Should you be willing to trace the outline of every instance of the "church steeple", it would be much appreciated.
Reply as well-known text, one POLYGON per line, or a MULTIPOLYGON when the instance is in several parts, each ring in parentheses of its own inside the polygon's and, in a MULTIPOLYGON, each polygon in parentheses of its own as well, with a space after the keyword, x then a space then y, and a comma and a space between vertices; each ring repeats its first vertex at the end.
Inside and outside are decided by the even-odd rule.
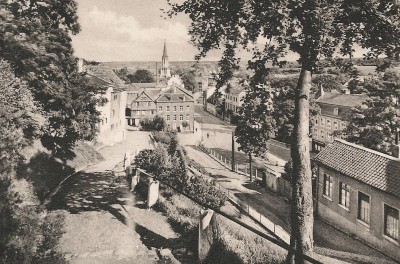
POLYGON ((168 57, 167 52, 166 44, 166 40, 164 38, 164 43, 163 56, 161 57, 168 57))
POLYGON ((169 66, 167 51, 166 44, 166 40, 164 40, 164 46, 162 58, 162 63, 160 73, 160 78, 166 78, 164 79, 171 77, 169 66))

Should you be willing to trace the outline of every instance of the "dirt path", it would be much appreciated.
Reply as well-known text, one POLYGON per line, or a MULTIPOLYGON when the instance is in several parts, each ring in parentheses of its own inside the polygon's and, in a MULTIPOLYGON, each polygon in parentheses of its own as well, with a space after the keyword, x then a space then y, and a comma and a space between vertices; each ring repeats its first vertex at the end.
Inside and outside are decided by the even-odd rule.
POLYGON ((77 264, 136 263, 140 264, 163 263, 160 259, 159 248, 170 248, 177 245, 178 236, 171 228, 166 218, 160 214, 144 208, 142 201, 136 200, 135 196, 129 191, 124 177, 115 177, 115 171, 122 171, 122 161, 125 151, 132 151, 136 148, 142 149, 152 147, 148 141, 148 134, 139 132, 130 132, 130 136, 126 142, 110 147, 106 147, 101 150, 105 160, 76 174, 66 181, 55 195, 47 207, 51 210, 60 210, 65 217, 64 233, 57 248, 69 263, 77 264))

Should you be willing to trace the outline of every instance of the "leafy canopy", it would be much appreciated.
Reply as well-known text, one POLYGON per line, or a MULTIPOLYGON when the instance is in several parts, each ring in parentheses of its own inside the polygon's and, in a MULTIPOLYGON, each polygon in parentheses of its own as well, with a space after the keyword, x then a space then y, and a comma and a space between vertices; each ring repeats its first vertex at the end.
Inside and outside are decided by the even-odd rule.
POLYGON ((70 34, 77 34, 80 29, 77 19, 77 6, 75 0, 57 1, 46 0, 42 1, 32 0, 24 1, 11 0, 0 2, 0 54, 0 58, 10 63, 13 71, 16 76, 26 81, 35 101, 39 105, 46 120, 45 125, 41 127, 42 134, 41 138, 43 145, 62 158, 67 158, 71 154, 70 150, 77 140, 92 140, 97 133, 96 124, 99 120, 95 105, 102 100, 94 95, 102 92, 100 88, 91 86, 85 79, 83 75, 77 73, 76 59, 73 55, 70 34))

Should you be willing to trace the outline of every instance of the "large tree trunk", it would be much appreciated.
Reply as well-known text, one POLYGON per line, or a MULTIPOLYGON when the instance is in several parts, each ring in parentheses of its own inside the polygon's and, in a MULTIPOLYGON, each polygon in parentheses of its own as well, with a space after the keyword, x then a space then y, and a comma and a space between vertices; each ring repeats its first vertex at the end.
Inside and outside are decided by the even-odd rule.
POLYGON ((312 256, 313 248, 313 206, 312 187, 309 142, 309 96, 311 84, 311 71, 303 68, 300 75, 296 89, 293 139, 291 147, 291 155, 293 163, 292 191, 291 212, 291 243, 287 258, 287 263, 293 263, 300 264, 304 263, 303 254, 312 256))

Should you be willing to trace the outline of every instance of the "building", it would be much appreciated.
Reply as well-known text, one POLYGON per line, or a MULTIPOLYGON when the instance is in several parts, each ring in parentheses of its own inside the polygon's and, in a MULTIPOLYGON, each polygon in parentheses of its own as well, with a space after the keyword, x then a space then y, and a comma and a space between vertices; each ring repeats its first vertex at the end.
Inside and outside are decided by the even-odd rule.
POLYGON ((140 88, 138 87, 129 89, 127 93, 128 102, 126 111, 127 115, 128 124, 132 126, 140 126, 140 120, 144 118, 153 118, 157 115, 164 118, 168 129, 186 132, 193 131, 194 125, 194 99, 190 92, 177 85, 173 85, 170 87, 162 87, 154 85, 146 88, 140 88))
POLYGON ((178 86, 174 86, 168 91, 164 92, 156 99, 157 113, 159 116, 163 117, 166 122, 167 129, 180 131, 185 132, 193 132, 194 128, 194 101, 193 97, 190 92, 178 86))
POLYGON ((242 98, 244 98, 246 94, 244 86, 239 85, 237 84, 233 84, 235 85, 231 85, 230 90, 229 88, 227 92, 225 88, 225 95, 224 93, 225 103, 225 109, 227 116, 229 116, 233 113, 238 113, 239 109, 241 106, 243 102, 242 103, 242 98))
POLYGON ((371 150, 339 139, 335 139, 318 153, 314 159, 317 165, 317 193, 316 212, 320 218, 342 230, 355 236, 395 259, 400 260, 399 214, 400 208, 400 159, 371 150))
POLYGON ((161 68, 159 73, 159 77, 162 79, 167 79, 171 77, 170 69, 169 64, 168 58, 166 45, 166 41, 164 39, 164 46, 162 58, 162 63, 161 68))
POLYGON ((317 98, 316 102, 319 107, 319 112, 314 118, 312 136, 312 152, 318 152, 328 143, 332 142, 334 139, 334 132, 342 130, 347 126, 346 117, 351 113, 351 109, 360 105, 367 100, 368 96, 363 94, 343 94, 336 91, 325 93, 321 87, 316 96, 317 98))
POLYGON ((103 105, 97 106, 97 109, 100 113, 101 120, 98 126, 99 132, 97 138, 97 142, 108 145, 125 140, 125 131, 126 125, 125 110, 127 97, 127 93, 124 84, 112 70, 107 67, 99 66, 86 66, 84 70, 85 70, 90 83, 99 87, 102 87, 105 91, 105 95, 97 95, 103 97, 108 101, 103 105))

